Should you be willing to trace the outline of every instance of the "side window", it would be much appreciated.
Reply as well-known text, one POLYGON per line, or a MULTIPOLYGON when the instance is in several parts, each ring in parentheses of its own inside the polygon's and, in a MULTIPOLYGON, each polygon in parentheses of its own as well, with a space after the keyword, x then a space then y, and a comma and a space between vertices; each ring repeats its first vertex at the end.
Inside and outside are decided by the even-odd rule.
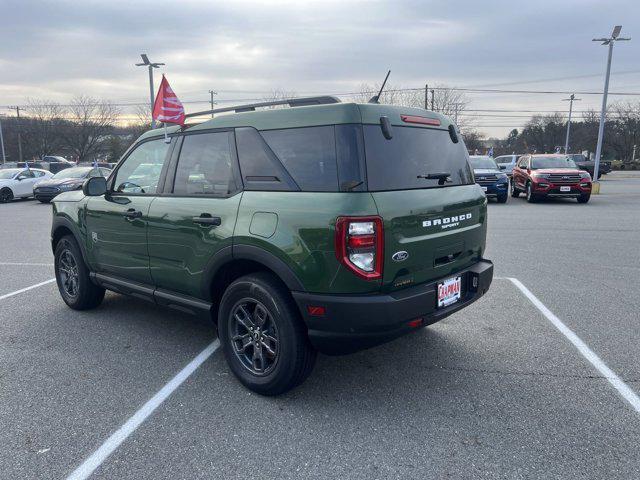
POLYGON ((249 190, 286 191, 297 191, 301 189, 285 169, 256 129, 249 127, 236 128, 236 141, 241 173, 244 181, 244 189, 249 190))
POLYGON ((234 179, 233 170, 233 159, 231 151, 231 144, 233 137, 231 132, 218 132, 201 134, 185 135, 179 157, 173 192, 177 194, 189 195, 206 194, 223 196, 237 191, 238 187, 234 179))
POLYGON ((317 127, 295 128, 279 130, 262 131, 261 134, 267 143, 299 186, 304 191, 338 191, 338 177, 336 155, 336 149, 334 125, 317 127))
POLYGON ((111 172, 111 170, 106 168, 100 168, 100 171, 101 175, 105 177, 105 178, 108 177, 111 172))
POLYGON ((34 175, 36 178, 44 176, 44 172, 40 171, 33 171, 34 175))
POLYGON ((34 178, 35 175, 34 175, 33 171, 29 170, 26 170, 24 171, 18 175, 17 179, 23 179, 34 178))
POLYGON ((93 177, 102 176, 102 175, 99 168, 94 168, 90 170, 88 176, 87 174, 87 178, 93 177))
POLYGON ((526 169, 527 158, 523 156, 524 157, 520 157, 520 158, 517 165, 519 168, 526 169))
POLYGON ((337 155, 339 187, 339 191, 364 191, 366 188, 366 173, 364 141, 362 129, 362 125, 348 124, 335 126, 336 149, 337 155))
POLYGON ((160 176, 167 154, 170 144, 165 143, 163 138, 145 142, 139 145, 124 159, 123 163, 118 170, 113 185, 113 190, 117 192, 132 193, 142 193, 151 194, 156 193, 160 176))

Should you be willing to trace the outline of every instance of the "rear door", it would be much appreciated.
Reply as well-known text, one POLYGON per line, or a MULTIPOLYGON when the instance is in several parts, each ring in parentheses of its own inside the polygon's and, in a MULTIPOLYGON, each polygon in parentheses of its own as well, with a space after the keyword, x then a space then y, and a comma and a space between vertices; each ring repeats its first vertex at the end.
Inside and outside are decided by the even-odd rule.
POLYGON ((233 130, 219 130, 184 135, 181 145, 176 148, 171 169, 165 184, 165 194, 152 202, 149 212, 148 240, 151 272, 154 285, 160 289, 201 298, 210 293, 201 291, 207 266, 216 253, 228 248, 230 254, 234 229, 241 196, 241 182, 238 170, 233 130))
POLYGON ((447 129, 393 126, 393 138, 385 138, 379 125, 363 125, 366 154, 368 185, 384 223, 385 256, 383 278, 383 290, 388 291, 445 277, 474 263, 483 253, 486 234, 486 200, 481 190, 474 182, 465 146, 461 140, 455 144, 447 129), (435 173, 448 173, 448 179, 424 178, 435 173))

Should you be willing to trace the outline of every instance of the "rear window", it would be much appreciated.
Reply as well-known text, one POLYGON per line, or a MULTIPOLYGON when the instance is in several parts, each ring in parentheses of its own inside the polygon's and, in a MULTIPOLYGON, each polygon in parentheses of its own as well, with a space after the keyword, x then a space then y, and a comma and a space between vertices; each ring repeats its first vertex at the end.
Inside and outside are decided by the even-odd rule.
POLYGON ((393 139, 386 140, 379 125, 363 125, 366 156, 368 186, 370 191, 414 189, 439 187, 439 179, 427 179, 418 177, 438 173, 448 173, 450 180, 443 186, 453 186, 473 184, 473 175, 467 160, 468 154, 463 142, 453 143, 447 130, 393 126, 393 139))

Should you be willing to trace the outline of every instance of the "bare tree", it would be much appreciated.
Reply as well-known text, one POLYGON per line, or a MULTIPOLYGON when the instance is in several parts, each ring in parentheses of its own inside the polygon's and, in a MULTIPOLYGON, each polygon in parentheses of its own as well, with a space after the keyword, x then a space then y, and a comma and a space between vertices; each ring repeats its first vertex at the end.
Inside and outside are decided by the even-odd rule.
POLYGON ((111 131, 118 118, 119 110, 109 101, 100 100, 85 96, 80 96, 73 99, 66 115, 70 122, 64 130, 64 139, 69 149, 79 161, 89 160, 92 156, 100 152, 102 143, 111 131))
MULTIPOLYGON (((427 100, 428 109, 441 113, 451 118, 459 127, 462 131, 473 130, 473 123, 469 117, 463 116, 469 101, 463 92, 452 89, 443 85, 435 85, 432 96, 431 89, 427 100)), ((387 84, 380 98, 380 103, 419 108, 425 108, 425 89, 407 88, 387 84)), ((353 101, 360 103, 366 103, 374 95, 378 93, 381 84, 361 84, 359 92, 352 97, 353 101)))
POLYGON ((62 146, 62 139, 61 134, 64 127, 64 111, 58 103, 48 100, 41 100, 29 99, 27 108, 25 109, 28 114, 24 121, 23 136, 25 142, 28 146, 29 153, 34 156, 40 158, 47 155, 59 154, 62 146))
MULTIPOLYGON (((272 91, 261 99, 265 102, 279 101, 297 97, 297 94, 293 91, 288 91, 284 89, 280 88, 270 90, 272 91)), ((271 106, 269 107, 265 107, 269 109, 284 108, 284 106, 271 106)))

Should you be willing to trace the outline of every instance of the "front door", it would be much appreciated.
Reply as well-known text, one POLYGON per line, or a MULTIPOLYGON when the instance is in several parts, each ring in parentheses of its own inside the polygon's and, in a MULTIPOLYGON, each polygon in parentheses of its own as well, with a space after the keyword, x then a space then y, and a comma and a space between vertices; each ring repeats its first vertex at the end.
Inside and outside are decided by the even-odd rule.
POLYGON ((205 297, 209 292, 202 292, 208 261, 220 250, 231 246, 236 219, 242 193, 235 151, 234 135, 232 131, 214 131, 185 135, 177 161, 175 175, 169 174, 168 182, 174 176, 173 185, 167 185, 165 194, 152 202, 148 217, 148 234, 151 275, 155 285, 160 289, 201 298, 205 297))
POLYGON ((164 173, 171 145, 164 142, 164 138, 141 142, 121 161, 105 195, 96 197, 92 197, 88 200, 86 217, 87 239, 87 249, 90 263, 95 271, 146 284, 151 284, 147 243, 147 229, 149 208, 156 196, 159 184, 164 173))
POLYGON ((36 180, 35 176, 33 171, 29 169, 22 172, 16 177, 17 182, 14 188, 14 196, 18 197, 33 196, 33 186, 36 180))

